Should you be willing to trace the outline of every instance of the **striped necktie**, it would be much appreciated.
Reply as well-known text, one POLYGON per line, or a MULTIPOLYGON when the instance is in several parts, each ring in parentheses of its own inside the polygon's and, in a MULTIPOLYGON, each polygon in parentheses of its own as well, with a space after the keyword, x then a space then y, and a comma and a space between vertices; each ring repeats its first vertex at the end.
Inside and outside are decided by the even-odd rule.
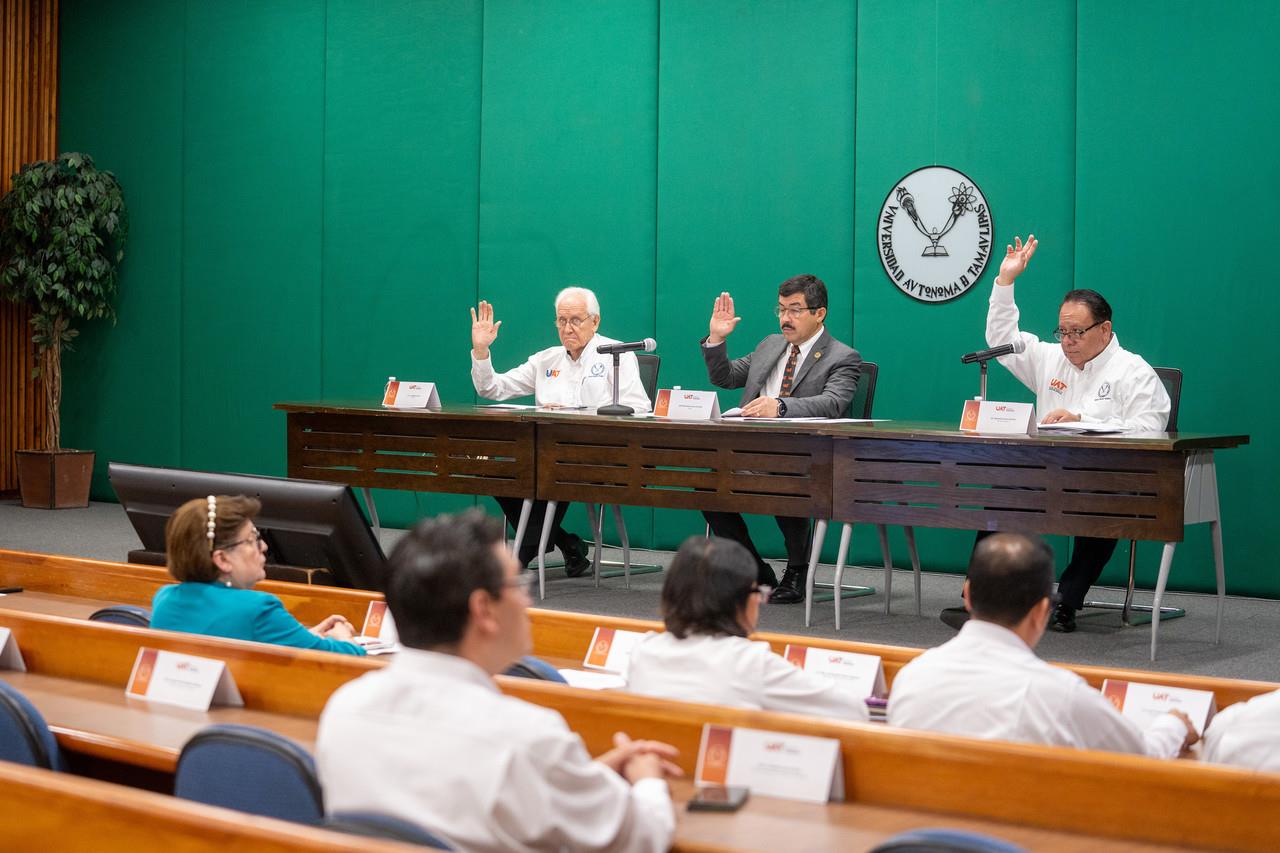
POLYGON ((800 346, 793 344, 791 350, 784 372, 780 388, 779 397, 786 397, 790 396, 796 367, 797 359, 800 352, 800 346))

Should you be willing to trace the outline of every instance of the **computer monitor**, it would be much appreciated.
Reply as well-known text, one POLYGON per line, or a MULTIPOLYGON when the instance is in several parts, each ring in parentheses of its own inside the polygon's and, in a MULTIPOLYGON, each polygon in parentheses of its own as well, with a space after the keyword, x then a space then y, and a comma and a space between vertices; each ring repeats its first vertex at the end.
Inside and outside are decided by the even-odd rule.
POLYGON ((209 472, 111 462, 107 471, 111 483, 146 551, 165 553, 164 527, 168 519, 179 506, 189 500, 210 495, 244 495, 260 499, 263 508, 254 522, 269 547, 269 562, 286 566, 328 569, 339 586, 384 591, 387 560, 349 486, 327 482, 241 474, 209 472))

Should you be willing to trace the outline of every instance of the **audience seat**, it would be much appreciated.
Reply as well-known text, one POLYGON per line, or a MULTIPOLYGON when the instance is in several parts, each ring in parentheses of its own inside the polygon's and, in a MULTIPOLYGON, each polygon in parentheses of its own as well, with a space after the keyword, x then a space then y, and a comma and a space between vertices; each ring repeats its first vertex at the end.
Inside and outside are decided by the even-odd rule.
POLYGON ((39 711, 21 692, 0 680, 0 760, 52 770, 61 771, 65 769, 63 757, 56 740, 39 711))
POLYGON ((89 616, 89 620, 145 628, 150 627, 151 612, 149 608, 136 605, 111 605, 99 609, 89 616))
POLYGON ((1027 853, 1023 848, 994 837, 965 831, 945 829, 917 829, 895 835, 874 848, 870 853, 1027 853))

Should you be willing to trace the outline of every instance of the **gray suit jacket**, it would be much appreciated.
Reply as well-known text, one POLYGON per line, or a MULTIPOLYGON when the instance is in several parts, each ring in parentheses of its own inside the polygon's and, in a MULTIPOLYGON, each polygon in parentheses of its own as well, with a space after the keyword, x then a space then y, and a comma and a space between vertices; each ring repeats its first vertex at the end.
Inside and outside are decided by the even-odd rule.
MULTIPOLYGON (((791 394, 787 399, 787 417, 846 417, 859 380, 861 359, 856 350, 836 340, 824 329, 803 363, 797 366, 791 394)), ((741 402, 743 406, 762 395, 765 383, 789 345, 780 333, 764 338, 751 354, 729 361, 724 343, 713 347, 701 346, 711 383, 720 388, 745 388, 741 402)))

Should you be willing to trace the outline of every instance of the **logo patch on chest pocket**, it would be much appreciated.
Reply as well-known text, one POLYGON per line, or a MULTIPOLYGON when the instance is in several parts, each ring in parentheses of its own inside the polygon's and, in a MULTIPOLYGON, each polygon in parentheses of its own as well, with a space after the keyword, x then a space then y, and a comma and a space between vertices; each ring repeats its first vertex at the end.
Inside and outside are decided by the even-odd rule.
POLYGON ((1109 382, 1104 382, 1098 389, 1096 399, 1100 401, 1110 399, 1111 397, 1111 387, 1109 382))

